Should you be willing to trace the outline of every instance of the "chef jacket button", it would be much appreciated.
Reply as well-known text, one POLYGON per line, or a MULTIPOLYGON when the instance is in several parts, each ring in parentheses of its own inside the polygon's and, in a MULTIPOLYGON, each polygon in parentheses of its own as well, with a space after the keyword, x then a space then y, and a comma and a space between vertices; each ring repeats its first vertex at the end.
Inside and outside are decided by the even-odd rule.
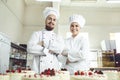
POLYGON ((43 60, 39 61, 42 62, 42 61, 43 60))
POLYGON ((49 62, 52 63, 52 61, 49 62))

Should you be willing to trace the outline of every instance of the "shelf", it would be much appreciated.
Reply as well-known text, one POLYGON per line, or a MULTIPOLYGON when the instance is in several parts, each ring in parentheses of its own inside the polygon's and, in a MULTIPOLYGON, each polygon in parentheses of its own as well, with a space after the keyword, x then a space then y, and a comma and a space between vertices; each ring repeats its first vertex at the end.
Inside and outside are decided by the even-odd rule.
POLYGON ((108 55, 114 55, 114 53, 112 52, 105 52, 107 53, 103 52, 103 54, 108 55))
POLYGON ((12 58, 10 56, 10 59, 17 60, 25 60, 26 62, 26 59, 24 59, 12 58))
POLYGON ((24 47, 11 42, 11 47, 15 48, 19 50, 27 52, 26 48, 24 47))
POLYGON ((119 72, 120 68, 120 67, 102 67, 98 68, 91 68, 89 69, 98 70, 118 70, 119 72))
POLYGON ((102 54, 102 61, 103 67, 115 67, 115 51, 109 51, 111 50, 107 51, 103 51, 102 54))
POLYGON ((117 51, 115 49, 112 51, 106 51, 102 52, 102 59, 103 67, 120 67, 120 54, 115 52, 117 51))
POLYGON ((10 60, 10 67, 9 65, 10 70, 16 70, 18 68, 26 68, 27 58, 27 52, 26 48, 27 50, 27 45, 26 44, 22 44, 18 45, 12 42, 11 43, 11 52, 9 60, 10 60))

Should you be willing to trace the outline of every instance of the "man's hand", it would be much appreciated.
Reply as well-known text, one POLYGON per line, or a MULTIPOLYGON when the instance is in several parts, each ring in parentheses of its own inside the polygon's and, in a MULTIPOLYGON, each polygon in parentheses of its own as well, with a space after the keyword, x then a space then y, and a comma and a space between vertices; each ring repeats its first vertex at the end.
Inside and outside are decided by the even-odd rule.
POLYGON ((77 61, 71 62, 68 58, 66 61, 66 64, 73 63, 79 62, 77 61))
POLYGON ((69 64, 70 62, 68 58, 66 61, 66 64, 69 64))
POLYGON ((51 50, 49 50, 49 53, 54 54, 55 52, 51 50))
POLYGON ((43 47, 44 47, 44 41, 42 41, 37 44, 43 47))

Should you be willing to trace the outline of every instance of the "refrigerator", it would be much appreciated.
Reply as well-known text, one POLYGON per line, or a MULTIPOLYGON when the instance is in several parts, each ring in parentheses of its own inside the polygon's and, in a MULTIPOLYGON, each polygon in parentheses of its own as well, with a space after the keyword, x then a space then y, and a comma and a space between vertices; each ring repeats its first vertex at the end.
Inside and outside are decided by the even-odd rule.
POLYGON ((5 73, 7 69, 8 71, 9 67, 9 61, 10 51, 11 45, 10 44, 11 42, 7 35, 3 34, 5 33, 0 32, 0 73, 5 73))

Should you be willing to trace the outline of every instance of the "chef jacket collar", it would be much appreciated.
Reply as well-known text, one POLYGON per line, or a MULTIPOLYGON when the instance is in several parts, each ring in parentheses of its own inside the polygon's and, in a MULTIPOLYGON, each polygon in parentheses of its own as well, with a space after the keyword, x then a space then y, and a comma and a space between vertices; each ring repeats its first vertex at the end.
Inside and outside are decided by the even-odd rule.
POLYGON ((49 31, 45 29, 42 30, 44 31, 48 31, 46 32, 55 33, 53 31, 49 31))
POLYGON ((71 38, 75 40, 76 39, 80 38, 81 34, 79 32, 78 35, 73 38, 71 35, 71 38))

